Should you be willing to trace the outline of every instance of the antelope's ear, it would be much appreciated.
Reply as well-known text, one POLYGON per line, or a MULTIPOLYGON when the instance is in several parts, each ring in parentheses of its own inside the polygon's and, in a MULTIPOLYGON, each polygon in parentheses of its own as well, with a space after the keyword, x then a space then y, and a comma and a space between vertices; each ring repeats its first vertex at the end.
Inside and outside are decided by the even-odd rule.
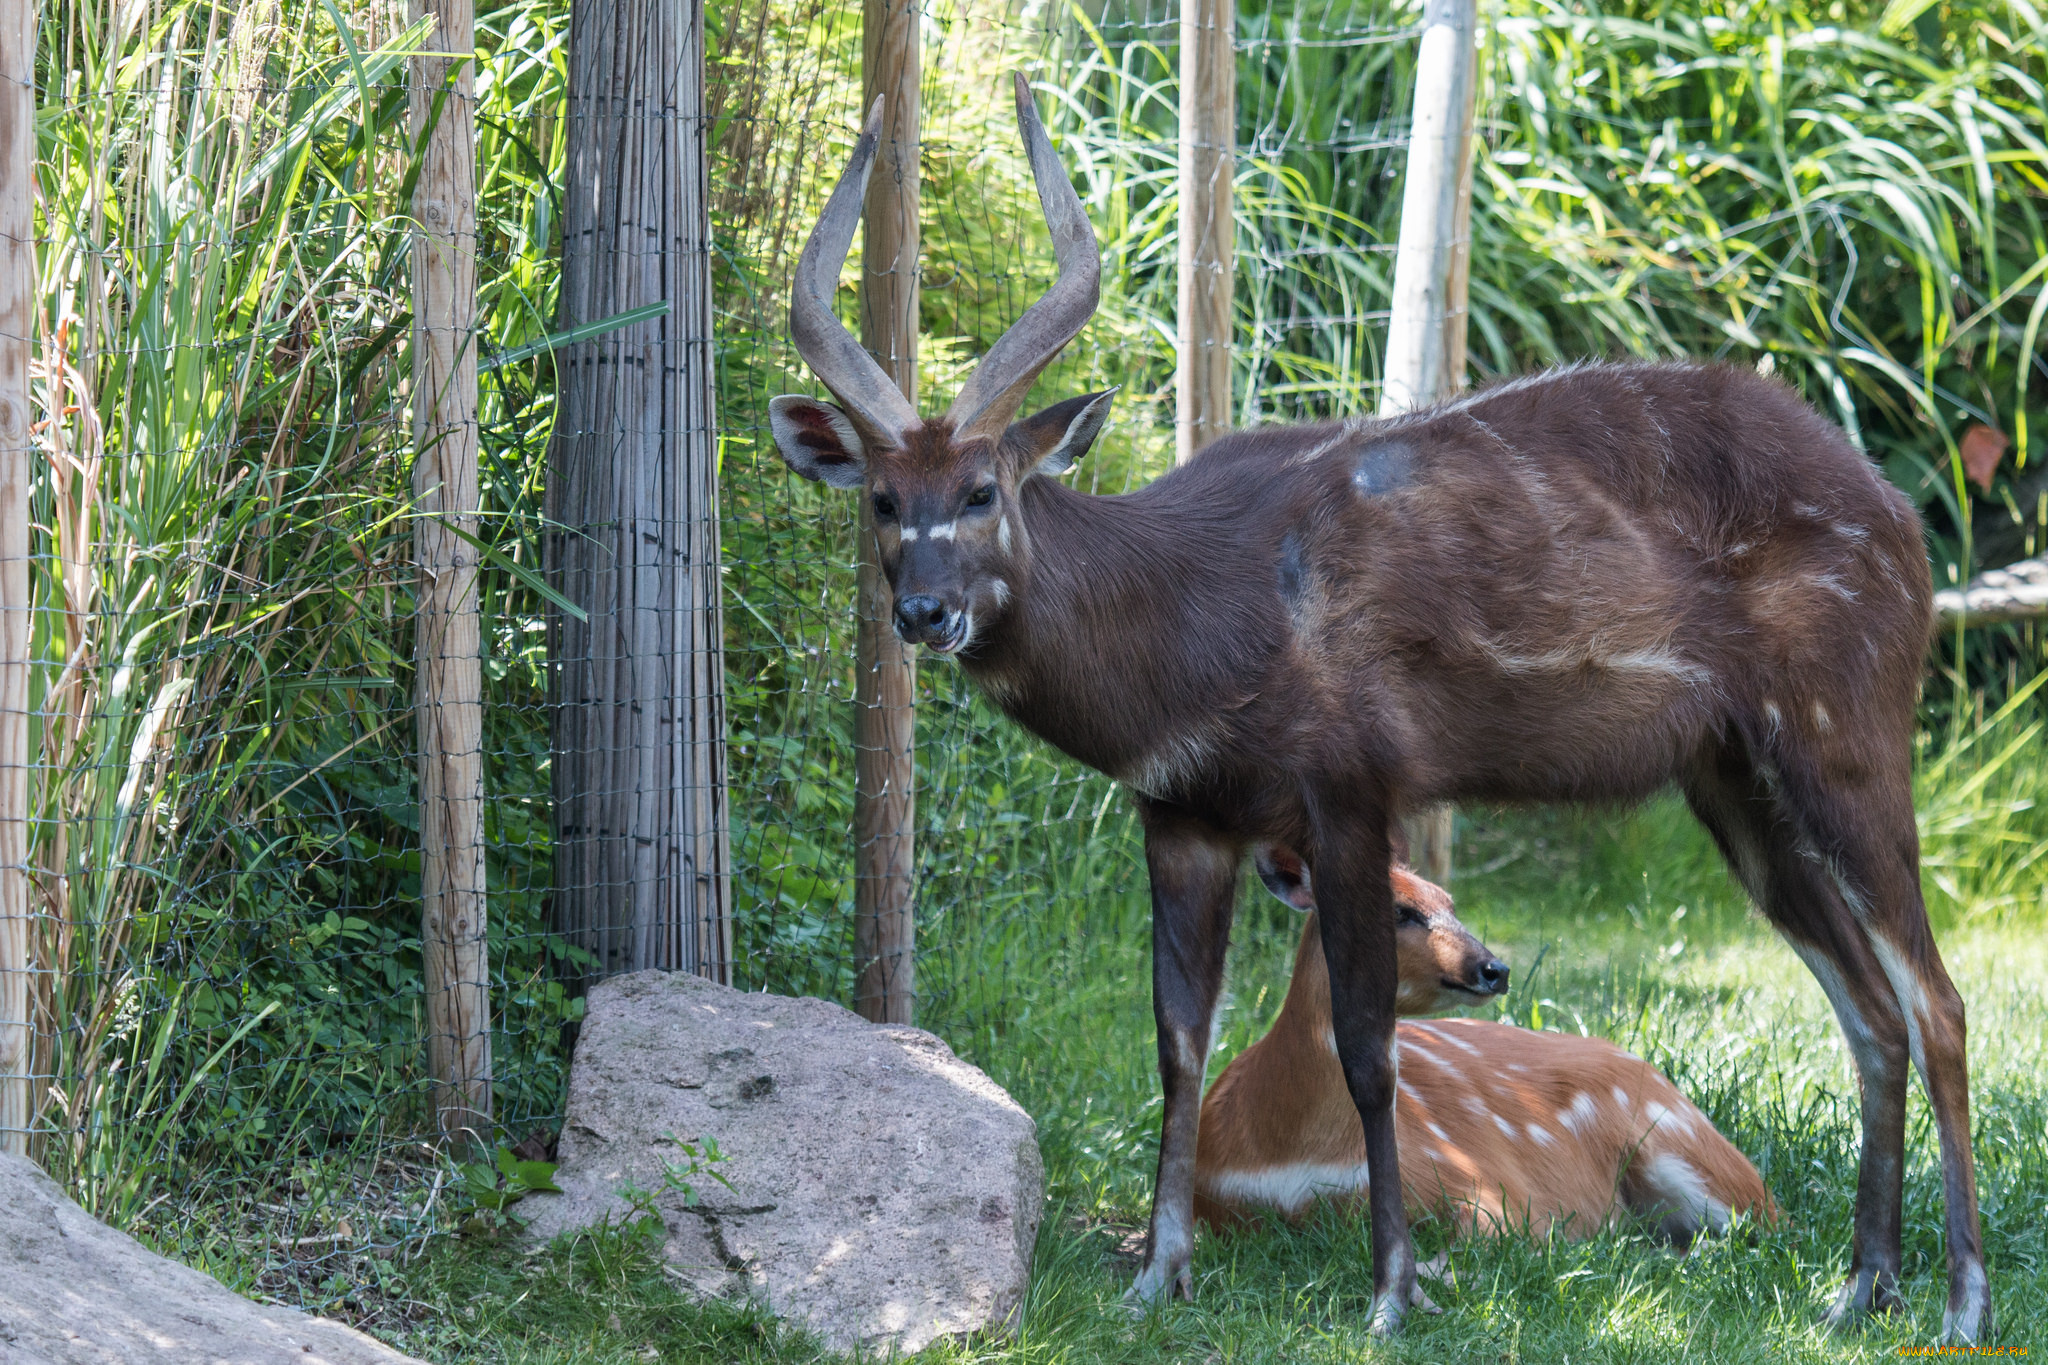
POLYGON ((1272 894, 1285 903, 1299 911, 1313 911, 1316 907, 1311 888, 1309 871, 1299 856, 1293 850, 1277 845, 1267 845, 1256 852, 1254 862, 1259 876, 1272 894))
POLYGON ((1022 471, 1054 477, 1067 471, 1088 451, 1106 419, 1116 388, 1097 393, 1079 396, 1051 406, 1030 417, 1011 424, 1003 438, 1022 471))
POLYGON ((866 457, 863 444, 847 414, 836 405, 800 395, 780 395, 769 401, 770 428, 781 456, 792 471, 805 478, 843 489, 859 489, 865 478, 866 457))

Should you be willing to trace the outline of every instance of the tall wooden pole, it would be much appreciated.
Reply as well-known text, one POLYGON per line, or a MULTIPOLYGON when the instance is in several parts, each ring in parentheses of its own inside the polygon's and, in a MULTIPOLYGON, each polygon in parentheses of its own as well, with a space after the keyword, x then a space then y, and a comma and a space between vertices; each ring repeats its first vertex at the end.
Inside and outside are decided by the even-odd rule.
POLYGON ((429 1062, 438 1130, 462 1146, 486 1146, 491 1136, 491 1064, 483 823, 481 670, 477 588, 478 436, 475 349, 475 207, 472 0, 414 0, 414 17, 434 16, 433 55, 414 58, 410 105, 414 137, 424 137, 414 198, 412 382, 416 551, 419 579, 415 650, 423 920, 423 966, 429 1062))
MULTIPOLYGON (((881 571, 869 509, 863 501, 860 513, 855 700, 855 1010, 876 1022, 912 1023, 915 1015, 914 834, 914 662, 892 628, 893 595, 881 571)), ((861 318, 862 341, 915 406, 917 400, 920 18, 917 0, 864 0, 863 109, 879 94, 885 97, 882 142, 865 203, 861 318)))
POLYGON ((1235 165, 1236 76, 1234 44, 1235 0, 1182 0, 1180 31, 1179 237, 1178 280, 1177 460, 1184 462, 1204 445, 1232 428, 1231 357, 1234 272, 1233 184, 1235 165))
POLYGON ((31 933, 27 867, 28 845, 30 578, 29 492, 32 454, 28 377, 36 276, 33 240, 35 0, 0 0, 0 1151, 27 1157, 34 1106, 31 933))
POLYGON ((549 609, 554 820, 555 927, 589 955, 589 978, 647 969, 687 971, 729 982, 732 968, 709 234, 703 81, 703 10, 700 0, 574 0, 571 10, 560 329, 666 306, 666 312, 558 349, 561 382, 548 479, 547 570, 554 585, 582 614, 549 609))
MULTIPOLYGON (((1417 63, 1414 105, 1393 289, 1392 312, 1379 412, 1389 416, 1454 395, 1465 383, 1473 119, 1476 90, 1475 62, 1476 0, 1427 0, 1417 63)), ((1453 820, 1450 806, 1440 806, 1409 817, 1410 862, 1427 877, 1440 882, 1450 877, 1453 820)))

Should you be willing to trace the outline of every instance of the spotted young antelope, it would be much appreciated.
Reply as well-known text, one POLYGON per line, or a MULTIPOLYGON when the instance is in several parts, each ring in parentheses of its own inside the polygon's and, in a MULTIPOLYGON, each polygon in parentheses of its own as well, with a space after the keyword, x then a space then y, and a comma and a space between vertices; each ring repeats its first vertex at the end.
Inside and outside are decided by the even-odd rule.
POLYGON ((1398 1330, 1416 1274, 1398 1178, 1391 820, 1434 802, 1635 801, 1674 784, 1831 1001, 1858 1071, 1863 1127, 1849 1270, 1829 1319, 1887 1307, 1898 1297, 1905 1099, 1910 1066, 1925 1080, 1941 1148, 1949 1274, 1944 1337, 1978 1340, 1990 1314, 1970 1143, 1964 1008, 1942 965, 1922 902, 1910 777, 1914 708, 1931 630, 1931 586, 1917 513, 1843 434, 1779 382, 1722 364, 1587 364, 1511 381, 1392 419, 1265 427, 1224 436, 1145 488, 1089 497, 1059 482, 1101 431, 1113 394, 1081 394, 1019 419, 1032 383, 1094 312, 1101 265, 1094 234, 1019 78, 1017 112, 1059 268, 1055 283, 988 350, 943 416, 923 420, 831 307, 880 138, 880 101, 797 264, 790 303, 793 344, 838 402, 785 394, 769 404, 774 439, 792 471, 866 498, 899 636, 959 665, 1018 724, 1127 785, 1143 824, 1154 911, 1154 1004, 1164 1104, 1149 1246, 1131 1292, 1144 1302, 1190 1291, 1196 1144, 1209 1040, 1243 852, 1254 844, 1294 847, 1314 872, 1338 1055, 1361 1122, 1370 1183, 1375 1333, 1398 1330))
MULTIPOLYGON (((1582 1238, 1632 1215, 1682 1247, 1701 1231, 1723 1232, 1736 1212, 1774 1221, 1776 1210, 1755 1168, 1681 1091, 1650 1064, 1603 1040, 1462 1019, 1396 1025, 1400 1072, 1394 1109, 1405 1204, 1411 1218, 1434 1212, 1451 1219, 1462 1233, 1517 1230, 1582 1238)), ((1205 1098, 1199 1127, 1195 1204, 1198 1220, 1227 1227, 1263 1210, 1298 1219, 1318 1200, 1359 1204, 1369 1189, 1363 1132, 1334 1048, 1329 986, 1307 869, 1281 849, 1261 856, 1260 873, 1275 895, 1309 913, 1285 1001, 1270 1031, 1231 1061, 1205 1098)), ((1411 1015, 1486 995, 1460 983, 1455 961, 1487 952, 1458 921, 1447 893, 1396 864, 1393 889, 1400 912, 1400 1010, 1411 1015), (1455 945, 1461 935, 1474 947, 1456 950, 1450 974, 1438 944, 1455 945)))

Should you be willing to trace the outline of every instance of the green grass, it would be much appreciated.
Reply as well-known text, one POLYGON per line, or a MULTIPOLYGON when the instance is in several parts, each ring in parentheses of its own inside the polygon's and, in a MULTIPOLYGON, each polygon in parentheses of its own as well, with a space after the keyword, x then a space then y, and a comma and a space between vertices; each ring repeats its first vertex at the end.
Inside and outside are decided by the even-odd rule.
MULTIPOLYGON (((1905 1244, 1907 1315, 1835 1338, 1819 1331, 1819 1315, 1845 1265, 1857 1134, 1848 1062, 1822 994, 1732 889, 1703 833, 1667 798, 1637 814, 1544 812, 1470 818, 1460 848, 1476 872, 1457 883, 1464 917, 1517 967, 1517 984, 1497 1013, 1523 1024, 1608 1035, 1649 1057, 1679 1081, 1756 1163, 1787 1213, 1783 1226, 1677 1256, 1632 1231, 1566 1244, 1518 1238, 1453 1243, 1441 1317, 1414 1317, 1403 1341, 1381 1348, 1365 1336, 1371 1272, 1363 1222, 1326 1213, 1306 1227, 1202 1239, 1196 1254, 1196 1300, 1139 1319, 1119 1305, 1135 1263, 1121 1247, 1146 1215, 1157 1114, 1144 905, 1130 896, 1039 927, 1047 951, 1027 1019, 959 1041, 1039 1119, 1051 1194, 1022 1331, 1014 1341, 940 1344, 921 1358, 935 1362, 1862 1360, 1932 1341, 1945 1291, 1938 1177, 1925 1103, 1916 1095, 1910 1114, 1905 1244)), ((371 1323, 405 1348, 445 1361, 802 1361, 822 1358, 814 1345, 742 1307, 688 1303, 662 1277, 657 1250, 627 1233, 537 1251, 514 1242, 443 1241, 402 1275, 418 1319, 371 1323)), ((1947 961, 1969 1004, 1979 1173, 2001 1340, 2023 1346, 2048 1307, 2048 1043, 2047 954, 2036 915, 1955 913, 1942 934, 1947 961)), ((1268 899, 1247 897, 1236 941, 1218 1065, 1260 1034, 1275 1012, 1300 921, 1268 899)), ((1426 1255, 1446 1245, 1442 1229, 1426 1224, 1417 1233, 1426 1255)))

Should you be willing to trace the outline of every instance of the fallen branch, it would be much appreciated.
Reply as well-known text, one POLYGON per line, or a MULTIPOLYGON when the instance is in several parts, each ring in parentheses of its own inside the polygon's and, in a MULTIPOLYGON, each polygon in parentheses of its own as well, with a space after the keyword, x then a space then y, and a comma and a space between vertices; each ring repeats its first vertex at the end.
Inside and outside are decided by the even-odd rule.
POLYGON ((2048 557, 2036 557, 1978 575, 1961 588, 1937 591, 1934 604, 1943 627, 1988 625, 2048 616, 2048 557))

